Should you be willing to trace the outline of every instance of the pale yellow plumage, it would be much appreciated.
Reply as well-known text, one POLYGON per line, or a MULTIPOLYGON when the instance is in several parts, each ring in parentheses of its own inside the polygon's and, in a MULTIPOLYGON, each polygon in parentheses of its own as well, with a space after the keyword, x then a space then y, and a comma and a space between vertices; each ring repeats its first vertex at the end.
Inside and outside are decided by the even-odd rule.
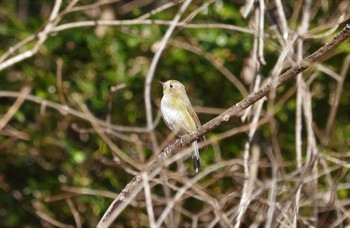
MULTIPOLYGON (((174 80, 170 80, 162 83, 163 87, 163 96, 161 102, 161 111, 164 121, 169 128, 173 131, 182 134, 195 131, 201 125, 199 119, 192 106, 186 92, 184 85, 178 81, 174 80)), ((194 168, 197 173, 199 168, 200 164, 199 150, 197 140, 192 143, 193 150, 194 150, 192 155, 194 168)))

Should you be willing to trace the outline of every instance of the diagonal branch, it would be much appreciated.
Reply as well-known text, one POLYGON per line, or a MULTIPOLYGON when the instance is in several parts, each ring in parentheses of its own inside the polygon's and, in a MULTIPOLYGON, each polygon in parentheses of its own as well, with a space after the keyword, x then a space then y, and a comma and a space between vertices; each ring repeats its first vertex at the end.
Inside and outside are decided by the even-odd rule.
POLYGON ((22 88, 20 94, 15 102, 8 111, 0 120, 0 132, 5 127, 15 114, 23 103, 25 99, 26 96, 30 93, 31 89, 30 87, 26 86, 22 88))
MULTIPOLYGON (((295 77, 302 72, 318 61, 320 61, 343 42, 350 37, 350 24, 347 24, 335 37, 326 44, 305 59, 299 64, 293 67, 275 79, 267 83, 259 89, 252 93, 220 115, 205 124, 194 132, 185 135, 167 147, 152 161, 148 165, 146 172, 151 174, 150 178, 155 175, 154 170, 155 172, 161 163, 170 157, 174 156, 178 152, 184 147, 208 132, 228 121, 231 117, 235 116, 242 111, 267 95, 268 95, 271 90, 275 89, 295 77)), ((125 207, 130 200, 137 195, 137 194, 142 188, 142 177, 139 172, 126 186, 112 203, 100 221, 97 227, 106 227, 112 223, 119 214, 114 211, 121 211, 120 207, 125 207)))

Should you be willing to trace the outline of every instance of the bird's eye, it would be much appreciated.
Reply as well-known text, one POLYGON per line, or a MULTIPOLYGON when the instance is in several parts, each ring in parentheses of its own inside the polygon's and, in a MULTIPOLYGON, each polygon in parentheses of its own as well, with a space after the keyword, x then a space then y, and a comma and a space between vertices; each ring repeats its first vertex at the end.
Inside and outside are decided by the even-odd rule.
POLYGON ((175 86, 172 84, 170 84, 170 88, 173 88, 175 86))

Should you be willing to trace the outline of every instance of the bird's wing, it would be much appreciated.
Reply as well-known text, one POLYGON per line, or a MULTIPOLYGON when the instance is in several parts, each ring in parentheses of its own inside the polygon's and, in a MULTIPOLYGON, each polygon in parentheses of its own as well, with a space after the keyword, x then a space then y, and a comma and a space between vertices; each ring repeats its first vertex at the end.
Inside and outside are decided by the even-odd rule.
POLYGON ((200 120, 199 119, 190 102, 187 96, 179 96, 179 99, 182 104, 186 107, 188 112, 193 119, 195 123, 196 127, 197 128, 201 126, 200 120))
MULTIPOLYGON (((179 96, 179 99, 182 104, 187 108, 187 111, 190 115, 194 121, 197 129, 198 128, 202 125, 201 124, 200 121, 190 102, 188 97, 187 95, 185 96, 179 96)), ((199 138, 199 141, 206 141, 205 136, 203 136, 199 138)), ((204 149, 208 148, 205 145, 204 149)))

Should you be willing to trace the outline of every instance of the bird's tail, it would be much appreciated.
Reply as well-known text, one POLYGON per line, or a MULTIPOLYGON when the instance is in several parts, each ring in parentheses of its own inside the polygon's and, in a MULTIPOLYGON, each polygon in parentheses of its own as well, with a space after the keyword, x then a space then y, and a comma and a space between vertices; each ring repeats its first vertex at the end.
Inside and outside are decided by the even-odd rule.
POLYGON ((195 142, 192 142, 193 152, 192 151, 193 166, 195 170, 195 171, 197 174, 200 167, 200 160, 199 149, 197 141, 193 141, 195 142))

